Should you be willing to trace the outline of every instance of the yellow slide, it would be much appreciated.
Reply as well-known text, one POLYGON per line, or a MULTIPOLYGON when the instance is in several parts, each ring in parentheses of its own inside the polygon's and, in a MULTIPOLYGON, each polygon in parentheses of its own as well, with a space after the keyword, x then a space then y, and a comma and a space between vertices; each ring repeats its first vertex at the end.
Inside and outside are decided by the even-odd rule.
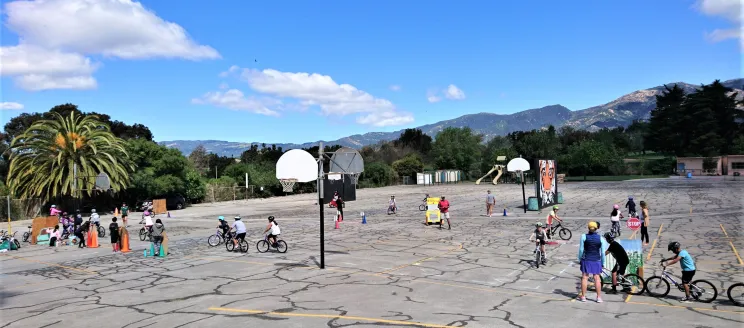
POLYGON ((492 169, 482 177, 477 180, 476 179, 475 185, 479 185, 481 181, 495 171, 499 171, 498 172, 496 176, 492 181, 492 184, 496 185, 499 178, 503 173, 504 169, 504 165, 494 165, 492 169))

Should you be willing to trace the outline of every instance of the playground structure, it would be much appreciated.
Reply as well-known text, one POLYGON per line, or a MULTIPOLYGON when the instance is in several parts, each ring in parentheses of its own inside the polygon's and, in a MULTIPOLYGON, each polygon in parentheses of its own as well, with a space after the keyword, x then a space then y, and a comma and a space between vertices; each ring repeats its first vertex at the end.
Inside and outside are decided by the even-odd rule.
MULTIPOLYGON (((477 180, 476 180, 475 184, 478 185, 482 182, 481 181, 496 171, 497 173, 492 182, 493 185, 497 185, 498 181, 498 180, 502 175, 504 172, 506 168, 506 166, 501 164, 495 164, 497 165, 493 165, 492 169, 490 170, 483 176, 477 180)), ((498 156, 497 158, 497 162, 502 162, 506 160, 506 156, 498 156)))

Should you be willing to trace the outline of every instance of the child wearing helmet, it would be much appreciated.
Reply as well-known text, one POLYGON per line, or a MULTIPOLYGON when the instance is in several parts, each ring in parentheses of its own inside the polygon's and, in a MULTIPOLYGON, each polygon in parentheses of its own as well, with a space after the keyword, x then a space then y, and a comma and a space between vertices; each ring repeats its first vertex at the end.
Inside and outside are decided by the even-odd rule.
POLYGON ((672 265, 679 262, 682 269, 682 283, 684 287, 685 294, 685 298, 679 300, 684 303, 689 303, 693 300, 690 295, 690 287, 689 285, 696 272, 696 269, 694 261, 691 255, 686 250, 682 250, 680 242, 673 241, 668 244, 668 251, 672 252, 676 255, 670 258, 661 260, 662 265, 667 266, 672 265))
POLYGON ((264 232, 265 233, 269 232, 267 238, 272 247, 277 247, 276 240, 277 242, 278 237, 281 233, 281 231, 278 224, 275 220, 274 216, 269 216, 268 219, 269 223, 266 228, 264 232))
POLYGON ((91 212, 90 221, 98 227, 100 226, 100 217, 96 210, 95 209, 91 209, 91 212))
POLYGON ((633 196, 629 196, 625 206, 628 210, 630 217, 636 217, 636 204, 635 204, 633 196))
POLYGON ((613 209, 611 213, 611 231, 615 233, 614 237, 616 237, 620 236, 621 231, 620 230, 621 225, 620 224, 620 219, 624 218, 623 214, 620 212, 618 204, 614 204, 613 209))
POLYGON ((55 207, 57 206, 55 205, 51 205, 50 210, 50 216, 57 216, 61 214, 63 212, 55 207))
POLYGON ((552 239, 551 233, 552 223, 553 225, 553 220, 557 220, 560 224, 562 221, 557 214, 559 210, 559 206, 555 205, 552 208, 551 212, 549 214, 546 219, 546 234, 548 238, 552 239))
MULTIPOLYGON (((612 270, 612 289, 609 293, 617 293, 617 275, 624 275, 627 267, 629 263, 629 258, 626 251, 620 243, 615 240, 615 236, 610 232, 604 234, 605 241, 609 244, 608 248, 605 252, 605 256, 611 254, 616 261, 616 263, 612 270)), ((628 287, 624 287, 623 291, 628 291, 628 287)))
POLYGON ((222 231, 222 238, 226 240, 227 240, 227 236, 231 228, 230 228, 229 224, 225 221, 224 216, 219 216, 218 219, 219 224, 218 229, 221 229, 222 231))
POLYGON ((538 246, 543 256, 542 259, 543 264, 547 263, 546 262, 545 257, 545 251, 546 237, 547 239, 546 233, 541 222, 537 222, 535 225, 535 229, 531 235, 529 240, 536 243, 535 249, 532 254, 536 253, 538 246), (539 242, 539 247, 538 245, 539 242))
POLYGON ((395 196, 393 195, 390 196, 389 205, 389 211, 396 212, 397 212, 397 205, 395 200, 395 196))

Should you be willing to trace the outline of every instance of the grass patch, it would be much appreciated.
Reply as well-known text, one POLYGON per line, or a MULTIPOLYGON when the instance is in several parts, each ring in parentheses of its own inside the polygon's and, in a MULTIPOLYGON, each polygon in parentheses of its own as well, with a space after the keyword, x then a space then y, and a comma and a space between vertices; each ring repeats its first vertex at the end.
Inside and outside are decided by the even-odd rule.
POLYGON ((647 179, 664 178, 668 178, 669 175, 622 175, 618 176, 587 176, 585 180, 583 176, 566 176, 565 181, 621 181, 637 179, 647 179))

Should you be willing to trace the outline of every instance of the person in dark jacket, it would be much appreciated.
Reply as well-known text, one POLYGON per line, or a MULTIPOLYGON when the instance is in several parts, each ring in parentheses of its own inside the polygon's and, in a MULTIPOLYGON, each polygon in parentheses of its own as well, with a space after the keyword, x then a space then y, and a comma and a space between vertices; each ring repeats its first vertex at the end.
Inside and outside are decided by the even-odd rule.
POLYGON ((111 243, 113 248, 113 252, 118 252, 119 250, 119 228, 116 217, 112 217, 112 222, 109 226, 111 243))
POLYGON ((577 299, 582 302, 586 302, 586 294, 589 275, 592 275, 594 280, 597 294, 597 303, 602 303, 601 294, 601 280, 600 276, 605 259, 605 254, 602 250, 605 242, 597 232, 598 227, 597 222, 588 222, 588 233, 582 235, 579 244, 579 248, 578 259, 580 263, 580 268, 582 272, 581 293, 577 299))
POLYGON ((89 227, 89 222, 86 222, 80 225, 79 225, 75 231, 75 236, 77 237, 78 241, 78 248, 82 248, 86 247, 85 242, 85 235, 88 231, 89 227))
POLYGON ((160 248, 163 241, 163 233, 165 230, 164 226, 161 220, 162 219, 156 219, 156 221, 154 225, 150 227, 151 237, 152 235, 152 240, 155 246, 155 255, 159 254, 160 248))

